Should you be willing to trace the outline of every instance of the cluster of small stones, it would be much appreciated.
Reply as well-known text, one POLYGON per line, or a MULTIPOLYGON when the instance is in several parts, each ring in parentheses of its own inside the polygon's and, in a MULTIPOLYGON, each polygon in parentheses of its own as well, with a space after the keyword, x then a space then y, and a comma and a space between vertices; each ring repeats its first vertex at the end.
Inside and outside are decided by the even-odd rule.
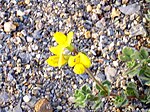
MULTIPOLYGON (((62 69, 55 68, 48 66, 45 61, 51 54, 48 48, 57 44, 52 37, 55 32, 59 31, 67 33, 70 31, 74 31, 74 37, 73 42, 75 47, 84 52, 89 56, 92 62, 91 70, 95 76, 102 81, 106 79, 112 82, 112 88, 118 89, 120 88, 124 88, 127 82, 128 77, 122 76, 122 68, 125 66, 119 62, 118 57, 123 47, 128 46, 139 49, 146 40, 143 36, 145 33, 145 29, 136 40, 137 34, 131 36, 130 29, 134 26, 146 23, 145 18, 140 16, 140 9, 138 12, 128 15, 122 13, 117 7, 138 3, 138 0, 66 0, 5 0, 0 0, 0 112, 31 112, 35 111, 40 112, 39 107, 42 105, 37 103, 46 102, 45 106, 49 102, 51 106, 48 104, 46 112, 52 111, 50 107, 52 107, 54 112, 60 111, 64 112, 69 111, 85 111, 87 112, 91 110, 90 106, 83 109, 74 107, 72 98, 74 91, 85 83, 87 83, 92 86, 93 82, 87 74, 79 75, 74 74, 71 69, 66 66, 62 67, 62 69)), ((104 107, 101 111, 105 111, 109 112, 116 111, 118 112, 123 111, 128 111, 145 112, 147 108, 137 101, 132 102, 127 108, 117 109, 113 103, 104 99, 104 107), (134 106, 138 104, 138 107, 134 106)), ((139 2, 139 6, 144 3, 139 2)), ((132 78, 131 81, 135 82, 132 78)), ((137 9, 133 9, 133 11, 137 9)))

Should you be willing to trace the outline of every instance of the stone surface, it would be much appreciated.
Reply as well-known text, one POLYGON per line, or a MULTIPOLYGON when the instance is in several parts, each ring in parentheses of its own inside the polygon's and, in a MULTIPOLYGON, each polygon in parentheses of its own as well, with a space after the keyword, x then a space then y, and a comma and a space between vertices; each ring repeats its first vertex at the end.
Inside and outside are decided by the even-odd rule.
POLYGON ((53 110, 48 100, 44 98, 39 100, 38 100, 36 104, 35 105, 35 111, 38 112, 53 112, 53 110))
POLYGON ((31 95, 29 93, 27 96, 26 94, 23 98, 24 102, 29 102, 31 99, 31 95))
POLYGON ((10 22, 5 22, 4 25, 4 30, 6 33, 10 33, 11 31, 15 31, 16 30, 16 26, 14 25, 12 21, 8 21, 10 22))
POLYGON ((140 9, 140 5, 136 3, 134 4, 132 4, 127 6, 123 6, 119 7, 119 10, 126 15, 130 15, 134 13, 137 13, 140 9))
POLYGON ((116 76, 117 70, 115 68, 108 66, 106 67, 105 68, 105 73, 107 80, 110 80, 108 81, 113 82, 113 78, 116 76))

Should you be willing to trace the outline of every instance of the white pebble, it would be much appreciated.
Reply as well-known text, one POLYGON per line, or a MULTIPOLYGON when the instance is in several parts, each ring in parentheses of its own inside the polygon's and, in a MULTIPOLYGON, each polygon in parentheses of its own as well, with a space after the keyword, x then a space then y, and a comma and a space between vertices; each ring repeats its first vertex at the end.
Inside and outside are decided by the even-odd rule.
POLYGON ((4 25, 4 31, 9 33, 10 32, 16 30, 16 26, 11 22, 5 22, 4 25))
POLYGON ((23 98, 24 102, 29 102, 31 98, 31 95, 29 93, 27 96, 26 94, 23 98))

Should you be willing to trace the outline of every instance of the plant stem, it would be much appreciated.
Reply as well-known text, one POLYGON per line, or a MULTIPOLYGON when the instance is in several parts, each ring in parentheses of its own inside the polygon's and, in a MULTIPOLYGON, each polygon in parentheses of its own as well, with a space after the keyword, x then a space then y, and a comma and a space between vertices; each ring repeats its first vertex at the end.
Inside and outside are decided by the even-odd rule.
POLYGON ((87 74, 88 72, 88 74, 92 79, 92 80, 96 82, 96 83, 101 89, 107 93, 108 93, 108 92, 102 84, 97 80, 96 79, 93 75, 91 71, 90 70, 86 68, 85 70, 87 74))
MULTIPOLYGON (((108 92, 105 88, 102 84, 100 84, 102 83, 97 80, 96 79, 93 75, 91 71, 87 68, 85 68, 85 72, 89 74, 88 75, 93 79, 91 80, 95 81, 98 86, 104 91, 106 92, 104 93, 108 93, 108 92)), ((77 49, 74 48, 73 52, 76 54, 78 54, 78 53, 77 49)))

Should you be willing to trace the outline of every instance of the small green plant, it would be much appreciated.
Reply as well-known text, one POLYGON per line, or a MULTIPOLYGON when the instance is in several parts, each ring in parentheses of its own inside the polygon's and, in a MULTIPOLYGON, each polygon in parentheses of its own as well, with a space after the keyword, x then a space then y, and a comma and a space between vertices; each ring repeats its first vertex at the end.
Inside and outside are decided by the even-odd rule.
MULTIPOLYGON (((79 89, 75 90, 74 96, 75 100, 75 106, 84 107, 90 104, 93 104, 92 108, 96 110, 102 107, 103 105, 102 98, 109 98, 110 96, 113 98, 115 106, 117 107, 126 106, 131 98, 136 98, 140 100, 146 104, 150 104, 150 90, 146 89, 147 94, 143 94, 142 98, 138 92, 137 85, 131 82, 127 84, 127 86, 125 90, 120 92, 122 93, 120 94, 115 94, 112 92, 111 83, 108 81, 101 82, 96 79, 92 73, 88 68, 91 66, 91 62, 89 58, 87 57, 85 53, 79 52, 76 50, 72 44, 73 34, 73 32, 68 32, 67 36, 60 32, 56 32, 54 35, 54 38, 58 44, 57 46, 51 47, 50 46, 50 50, 54 55, 49 57, 46 61, 50 66, 57 67, 61 68, 63 65, 67 64, 71 67, 73 67, 73 69, 74 73, 79 74, 87 73, 92 79, 96 83, 95 87, 89 87, 88 85, 84 85, 79 89), (96 93, 93 93, 92 89, 96 90, 96 93)), ((150 86, 150 60, 148 52, 144 49, 143 48, 138 51, 133 50, 132 48, 127 47, 123 49, 122 53, 123 54, 119 56, 119 59, 125 62, 128 69, 126 73, 124 74, 127 74, 132 77, 137 76, 143 85, 150 86)))
POLYGON ((126 94, 125 96, 123 92, 120 96, 116 96, 114 100, 114 103, 116 107, 126 106, 128 104, 128 100, 126 96, 126 94))
POLYGON ((92 108, 95 109, 97 109, 101 107, 102 106, 102 102, 101 99, 100 101, 101 97, 100 95, 93 95, 91 90, 89 86, 85 85, 84 84, 81 88, 76 90, 74 95, 75 99, 75 104, 76 102, 75 106, 83 107, 87 106, 88 103, 92 103, 93 104, 92 108))
POLYGON ((129 82, 125 91, 126 96, 134 96, 138 98, 139 98, 139 94, 137 89, 137 85, 135 83, 131 82, 130 83, 129 82))
POLYGON ((143 48, 140 49, 140 51, 136 51, 131 48, 127 47, 125 47, 122 52, 122 55, 120 56, 119 57, 120 60, 125 62, 128 69, 126 73, 124 74, 127 74, 132 77, 135 76, 137 76, 143 85, 145 85, 150 86, 150 60, 148 52, 143 48))

